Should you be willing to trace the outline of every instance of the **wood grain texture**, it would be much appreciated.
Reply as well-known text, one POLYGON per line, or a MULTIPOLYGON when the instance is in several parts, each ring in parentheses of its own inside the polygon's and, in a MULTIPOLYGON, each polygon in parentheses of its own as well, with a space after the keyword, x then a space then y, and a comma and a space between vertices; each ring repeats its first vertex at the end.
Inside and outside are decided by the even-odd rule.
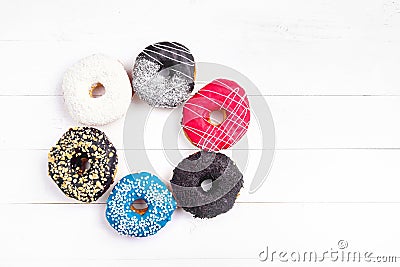
MULTIPOLYGON (((269 203, 322 203, 360 202, 364 203, 373 202, 400 202, 400 197, 397 193, 399 184, 400 167, 398 161, 400 150, 335 150, 317 149, 315 150, 280 150, 276 152, 272 170, 263 186, 254 194, 248 194, 251 178, 257 166, 251 164, 259 161, 257 153, 250 153, 249 158, 250 166, 245 170, 244 185, 237 202, 254 203, 258 202, 269 203)), ((76 201, 65 197, 47 174, 47 151, 37 150, 28 150, 23 152, 19 151, 0 151, 0 161, 11 170, 19 170, 2 181, 4 187, 14 189, 4 191, 0 196, 0 203, 6 204, 53 203, 71 203, 80 204, 76 201)), ((167 183, 172 177, 173 166, 163 155, 162 151, 146 152, 160 177, 167 183)), ((126 166, 124 154, 121 150, 119 156, 120 162, 116 178, 116 182, 131 171, 143 171, 139 165, 137 170, 131 170, 126 166)), ((109 193, 108 191, 97 203, 104 203, 109 193)), ((184 151, 181 158, 196 151, 184 151)), ((137 150, 138 158, 147 151, 137 150)))
MULTIPOLYGON (((204 39, 194 41, 188 37, 175 38, 182 42, 186 41, 197 61, 202 62, 214 62, 232 67, 251 79, 259 89, 262 95, 389 95, 400 95, 398 91, 400 83, 397 78, 397 71, 400 67, 400 57, 398 51, 399 42, 382 42, 359 40, 319 40, 311 42, 276 40, 265 40, 261 39, 250 41, 245 38, 238 40, 223 40, 216 42, 209 42, 209 36, 205 35, 204 39)), ((0 95, 61 95, 61 84, 62 76, 67 68, 85 56, 96 53, 103 53, 120 60, 128 71, 132 69, 135 57, 150 43, 154 41, 151 37, 141 41, 140 36, 128 35, 123 41, 109 37, 105 40, 37 41, 0 41, 0 57, 2 61, 0 71, 7 74, 2 79, 0 95)), ((260 36, 266 35, 260 28, 260 36)), ((159 36, 161 40, 168 38, 159 36)))
POLYGON ((398 230, 394 231, 400 222, 395 210, 399 208, 399 204, 315 204, 311 205, 299 204, 245 204, 237 203, 231 211, 212 220, 195 220, 188 214, 180 210, 174 213, 172 220, 155 236, 139 239, 118 236, 108 225, 104 216, 105 205, 2 205, 2 211, 8 214, 8 220, 0 222, 0 233, 8 242, 2 253, 2 260, 11 260, 17 262, 25 260, 48 261, 62 261, 66 258, 71 261, 113 260, 142 261, 152 265, 151 260, 181 261, 186 260, 214 260, 222 263, 229 259, 243 261, 241 264, 258 264, 258 254, 268 245, 272 248, 322 250, 329 249, 336 246, 341 237, 346 237, 352 247, 362 250, 384 248, 388 255, 398 252, 396 248, 385 245, 389 242, 398 246, 398 230), (378 232, 370 231, 383 223, 386 225, 378 232), (35 216, 27 217, 27 209, 35 216), (36 249, 37 242, 41 242, 40 248, 36 249), (230 247, 227 243, 234 243, 230 247), (12 228, 6 227, 13 224, 12 228))
MULTIPOLYGON (((277 97, 267 97, 266 100, 271 110, 275 126, 277 149, 305 149, 326 148, 330 149, 347 148, 355 149, 364 148, 400 148, 400 126, 395 121, 396 114, 400 114, 400 97, 365 97, 361 96, 351 97, 338 96, 334 97, 321 97, 281 96, 277 97)), ((47 96, 35 97, 28 96, 8 97, 2 96, 0 100, 0 113, 5 114, 0 120, 5 125, 13 125, 3 129, 0 138, 0 150, 19 149, 35 149, 48 150, 69 127, 77 125, 68 114, 64 105, 62 97, 47 96)), ((149 116, 147 127, 151 128, 147 149, 162 149, 159 137, 162 126, 170 111, 165 109, 155 109, 149 116)), ((120 149, 136 149, 136 147, 123 147, 123 136, 124 118, 111 124, 97 128, 104 130, 115 146, 120 149)), ((250 122, 249 139, 258 137, 256 119, 250 122)), ((144 108, 146 104, 137 99, 133 103, 135 111, 144 108)), ((180 137, 186 148, 194 148, 182 135, 180 137)), ((261 149, 260 143, 255 142, 249 149, 261 149)), ((250 103, 261 96, 249 97, 250 103)), ((143 126, 138 126, 139 131, 143 126)))
MULTIPOLYGON (((400 67, 400 0, 313 0, 305 2, 293 0, 268 1, 214 0, 134 1, 130 0, 48 1, 5 0, 0 3, 0 138, 1 185, 0 210, 3 218, 0 222, 0 266, 130 266, 142 264, 146 266, 164 265, 169 266, 264 266, 271 263, 258 261, 258 253, 268 245, 276 249, 297 250, 324 250, 336 247, 338 240, 347 240, 353 250, 373 250, 378 255, 399 255, 399 189, 400 127, 398 121, 400 110, 400 80, 398 74, 400 67), (214 62, 232 67, 251 79, 260 90, 260 94, 250 96, 250 102, 265 98, 274 117, 276 136, 276 152, 272 169, 265 184, 254 194, 248 194, 248 187, 260 154, 260 134, 254 122, 250 126, 249 166, 245 171, 245 186, 232 211, 211 220, 196 220, 180 209, 175 212, 172 221, 155 236, 144 239, 121 238, 106 223, 104 213, 108 192, 96 203, 85 205, 66 198, 47 175, 47 152, 68 128, 77 125, 65 110, 61 89, 62 77, 67 68, 83 57, 95 53, 103 53, 120 60, 128 71, 141 50, 149 44, 164 40, 181 42, 190 48, 198 62, 214 62)), ((133 151, 139 155, 146 153, 164 181, 169 182, 173 167, 164 156, 159 132, 167 111, 154 110, 144 130, 146 149, 123 146, 123 119, 102 128, 119 150, 120 163, 116 181, 132 171, 127 167, 124 151, 133 151)), ((179 137, 182 158, 196 151, 183 137, 179 137)), ((135 98, 132 105, 139 110, 146 105, 135 98)), ((338 266, 326 261, 322 266, 338 266)), ((309 263, 297 263, 296 266, 309 266, 309 263)), ((368 266, 385 266, 377 263, 368 266)))

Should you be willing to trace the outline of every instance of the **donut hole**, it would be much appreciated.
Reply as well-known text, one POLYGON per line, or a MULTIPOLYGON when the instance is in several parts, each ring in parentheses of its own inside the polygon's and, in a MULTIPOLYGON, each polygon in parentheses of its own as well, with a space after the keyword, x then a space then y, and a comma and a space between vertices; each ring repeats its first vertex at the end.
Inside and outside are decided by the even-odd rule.
POLYGON ((215 126, 218 126, 222 124, 225 120, 227 116, 226 115, 226 110, 222 109, 218 110, 212 111, 211 110, 209 118, 209 122, 215 126))
POLYGON ((130 206, 131 210, 141 215, 145 214, 146 213, 148 209, 148 205, 146 201, 143 199, 136 199, 136 200, 132 202, 130 206))
POLYGON ((99 98, 106 94, 105 93, 106 91, 104 86, 100 83, 96 83, 92 85, 90 90, 89 91, 90 96, 93 98, 99 98))
POLYGON ((211 179, 205 179, 200 185, 203 191, 206 192, 210 191, 212 188, 213 180, 211 179))
POLYGON ((87 154, 85 153, 77 153, 76 155, 71 158, 71 162, 72 168, 78 171, 78 174, 82 174, 84 173, 90 169, 90 162, 87 154))

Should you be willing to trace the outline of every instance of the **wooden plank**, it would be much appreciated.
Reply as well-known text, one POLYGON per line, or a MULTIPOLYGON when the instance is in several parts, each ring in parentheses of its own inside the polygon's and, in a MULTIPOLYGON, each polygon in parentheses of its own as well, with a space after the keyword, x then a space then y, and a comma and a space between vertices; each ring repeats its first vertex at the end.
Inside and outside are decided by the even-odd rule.
POLYGON ((399 95, 397 73, 400 66, 399 38, 400 18, 397 5, 394 1, 347 1, 343 0, 311 1, 306 5, 287 0, 267 2, 260 0, 252 1, 251 7, 242 1, 176 1, 180 9, 179 16, 165 16, 165 11, 171 7, 163 1, 157 0, 150 4, 139 1, 116 1, 112 3, 105 1, 86 1, 77 8, 68 1, 60 0, 50 4, 45 1, 37 1, 33 4, 27 4, 20 0, 1 7, 0 50, 2 81, 0 87, 2 95, 60 95, 60 82, 66 69, 82 57, 95 53, 105 53, 123 62, 128 70, 132 67, 134 59, 142 49, 151 43, 163 40, 175 40, 186 44, 193 52, 197 61, 220 63, 234 68, 250 78, 259 88, 262 95, 399 95), (159 20, 165 20, 170 25, 180 25, 175 27, 161 27, 159 20), (193 19, 193 13, 201 15, 201 19, 193 19), (221 19, 222 14, 230 15, 221 19), (100 19, 90 14, 96 14, 100 19), (134 12, 140 10, 148 12, 134 12))
POLYGON ((143 239, 138 239, 118 236, 108 225, 104 216, 105 205, 1 205, 2 214, 6 219, 0 221, 0 233, 3 240, 7 240, 7 246, 3 247, 0 257, 0 262, 12 261, 19 262, 26 260, 37 261, 89 261, 93 259, 104 261, 125 260, 133 264, 137 261, 161 260, 174 261, 195 259, 222 263, 227 259, 248 262, 252 265, 258 264, 258 254, 268 246, 272 249, 294 251, 315 251, 322 252, 331 248, 336 249, 338 241, 342 239, 348 242, 349 250, 372 251, 377 255, 396 255, 400 234, 398 226, 400 222, 396 212, 400 204, 329 204, 243 204, 238 204, 228 213, 209 220, 194 219, 187 213, 179 210, 174 213, 172 220, 157 235, 143 239), (40 239, 40 247, 36 244, 40 239), (381 216, 372 216, 377 213, 381 216), (381 227, 384 222, 385 227, 381 227))
MULTIPOLYGON (((270 174, 259 190, 252 194, 249 193, 249 187, 260 160, 257 153, 249 153, 249 165, 245 168, 240 167, 244 175, 245 184, 237 201, 243 203, 255 203, 259 202, 270 203, 343 203, 361 202, 365 203, 384 202, 400 202, 400 197, 398 193, 400 169, 398 162, 400 150, 280 150, 276 153, 270 174)), ((5 166, 2 185, 5 189, 0 196, 0 203, 77 203, 77 201, 65 197, 47 174, 47 151, 29 150, 27 151, 0 151, 0 162, 5 166)), ((127 166, 123 151, 120 151, 119 156, 120 161, 116 181, 131 172, 144 171, 156 172, 163 181, 168 184, 175 166, 166 158, 162 151, 155 153, 147 153, 154 170, 144 169, 134 164, 137 168, 132 169, 127 166)), ((109 195, 110 190, 97 202, 104 203, 109 195)), ((146 153, 145 151, 136 151, 138 157, 143 157, 146 153)), ((184 151, 182 158, 192 152, 184 151)))
POLYGON ((313 0, 304 5, 295 1, 288 0, 267 2, 260 0, 252 1, 251 5, 243 1, 231 1, 225 0, 217 2, 210 0, 189 2, 181 0, 175 1, 172 5, 161 0, 157 0, 150 3, 139 1, 119 0, 112 2, 91 0, 76 6, 65 0, 60 0, 50 3, 46 1, 37 1, 33 4, 18 0, 3 5, 0 13, 3 23, 0 28, 1 40, 73 40, 80 39, 104 41, 96 37, 124 38, 131 34, 136 38, 173 37, 186 35, 188 39, 197 40, 207 36, 211 40, 217 37, 222 41, 226 38, 238 39, 249 38, 267 38, 271 36, 285 40, 305 41, 327 39, 369 39, 376 40, 376 33, 385 41, 398 40, 398 36, 393 34, 391 30, 399 25, 398 7, 395 2, 372 0, 368 1, 356 0, 350 2, 345 0, 333 0, 323 1, 313 0), (173 9, 179 9, 179 16, 165 15, 173 9), (161 22, 167 23, 172 27, 162 27, 161 22), (201 14, 200 18, 194 19, 193 14, 201 14))
MULTIPOLYGON (((329 149, 346 148, 356 149, 363 148, 400 148, 400 125, 393 119, 396 114, 400 114, 400 97, 268 97, 267 100, 275 123, 276 149, 308 149, 325 148, 329 149)), ((4 127, 0 136, 0 149, 37 149, 48 150, 68 128, 77 125, 71 118, 64 107, 63 97, 0 97, 0 113, 4 115, 0 120, 4 127)), ((162 149, 160 135, 162 131, 163 123, 159 119, 157 123, 150 123, 158 118, 168 118, 170 110, 158 109, 150 114, 146 127, 152 129, 146 139, 146 149, 162 149)), ((117 148, 136 149, 141 147, 123 147, 123 133, 124 121, 122 119, 112 124, 98 128, 105 131, 117 148)), ((255 120, 253 118, 248 135, 249 140, 255 138, 260 141, 261 133, 255 120)), ((132 113, 149 107, 143 102, 134 102, 132 113)), ((258 149, 262 148, 261 142, 253 141, 249 143, 248 149, 258 149)), ((184 143, 186 148, 194 148, 183 135, 179 135, 179 142, 184 143)), ((250 97, 250 102, 260 101, 259 97, 250 97)), ((138 131, 142 131, 144 125, 138 125, 138 131)), ((179 129, 179 120, 176 125, 179 129)))
MULTIPOLYGON (((253 81, 262 95, 399 95, 400 83, 397 78, 397 71, 400 67, 400 53, 398 49, 399 42, 387 43, 346 40, 314 42, 315 43, 283 42, 279 40, 255 40, 254 43, 246 40, 228 40, 237 44, 233 46, 225 43, 220 44, 208 41, 208 39, 194 40, 183 38, 175 38, 191 48, 197 61, 219 63, 235 69, 253 81)), ((157 40, 150 38, 132 36, 123 41, 119 39, 112 39, 101 41, 54 41, 0 42, 0 57, 3 61, 0 65, 0 72, 3 73, 0 88, 1 95, 61 95, 61 83, 64 72, 77 61, 84 57, 94 53, 103 53, 120 60, 128 71, 132 68, 135 58, 144 47, 157 40)))

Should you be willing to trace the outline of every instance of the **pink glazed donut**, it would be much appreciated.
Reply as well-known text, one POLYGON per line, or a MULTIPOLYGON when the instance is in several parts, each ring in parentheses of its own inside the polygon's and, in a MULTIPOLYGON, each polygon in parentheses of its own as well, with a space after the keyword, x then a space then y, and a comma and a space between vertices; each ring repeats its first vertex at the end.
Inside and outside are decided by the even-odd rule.
POLYGON ((250 116, 249 101, 243 88, 233 81, 222 79, 217 79, 208 84, 186 102, 183 108, 183 115, 182 124, 184 132, 188 139, 196 146, 207 151, 217 151, 227 149, 237 143, 247 131, 250 120, 250 116), (224 119, 221 124, 216 125, 210 121, 210 116, 211 112, 221 110, 224 114, 224 119))

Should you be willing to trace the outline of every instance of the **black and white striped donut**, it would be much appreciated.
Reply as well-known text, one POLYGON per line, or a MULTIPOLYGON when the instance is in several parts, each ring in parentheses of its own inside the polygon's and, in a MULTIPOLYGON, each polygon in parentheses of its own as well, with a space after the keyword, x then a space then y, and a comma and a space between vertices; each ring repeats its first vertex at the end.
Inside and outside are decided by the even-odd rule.
POLYGON ((176 42, 159 42, 145 48, 138 56, 134 65, 132 73, 132 83, 133 89, 138 96, 150 105, 156 107, 161 107, 172 108, 181 104, 187 100, 194 88, 195 68, 194 58, 188 48, 176 42))

